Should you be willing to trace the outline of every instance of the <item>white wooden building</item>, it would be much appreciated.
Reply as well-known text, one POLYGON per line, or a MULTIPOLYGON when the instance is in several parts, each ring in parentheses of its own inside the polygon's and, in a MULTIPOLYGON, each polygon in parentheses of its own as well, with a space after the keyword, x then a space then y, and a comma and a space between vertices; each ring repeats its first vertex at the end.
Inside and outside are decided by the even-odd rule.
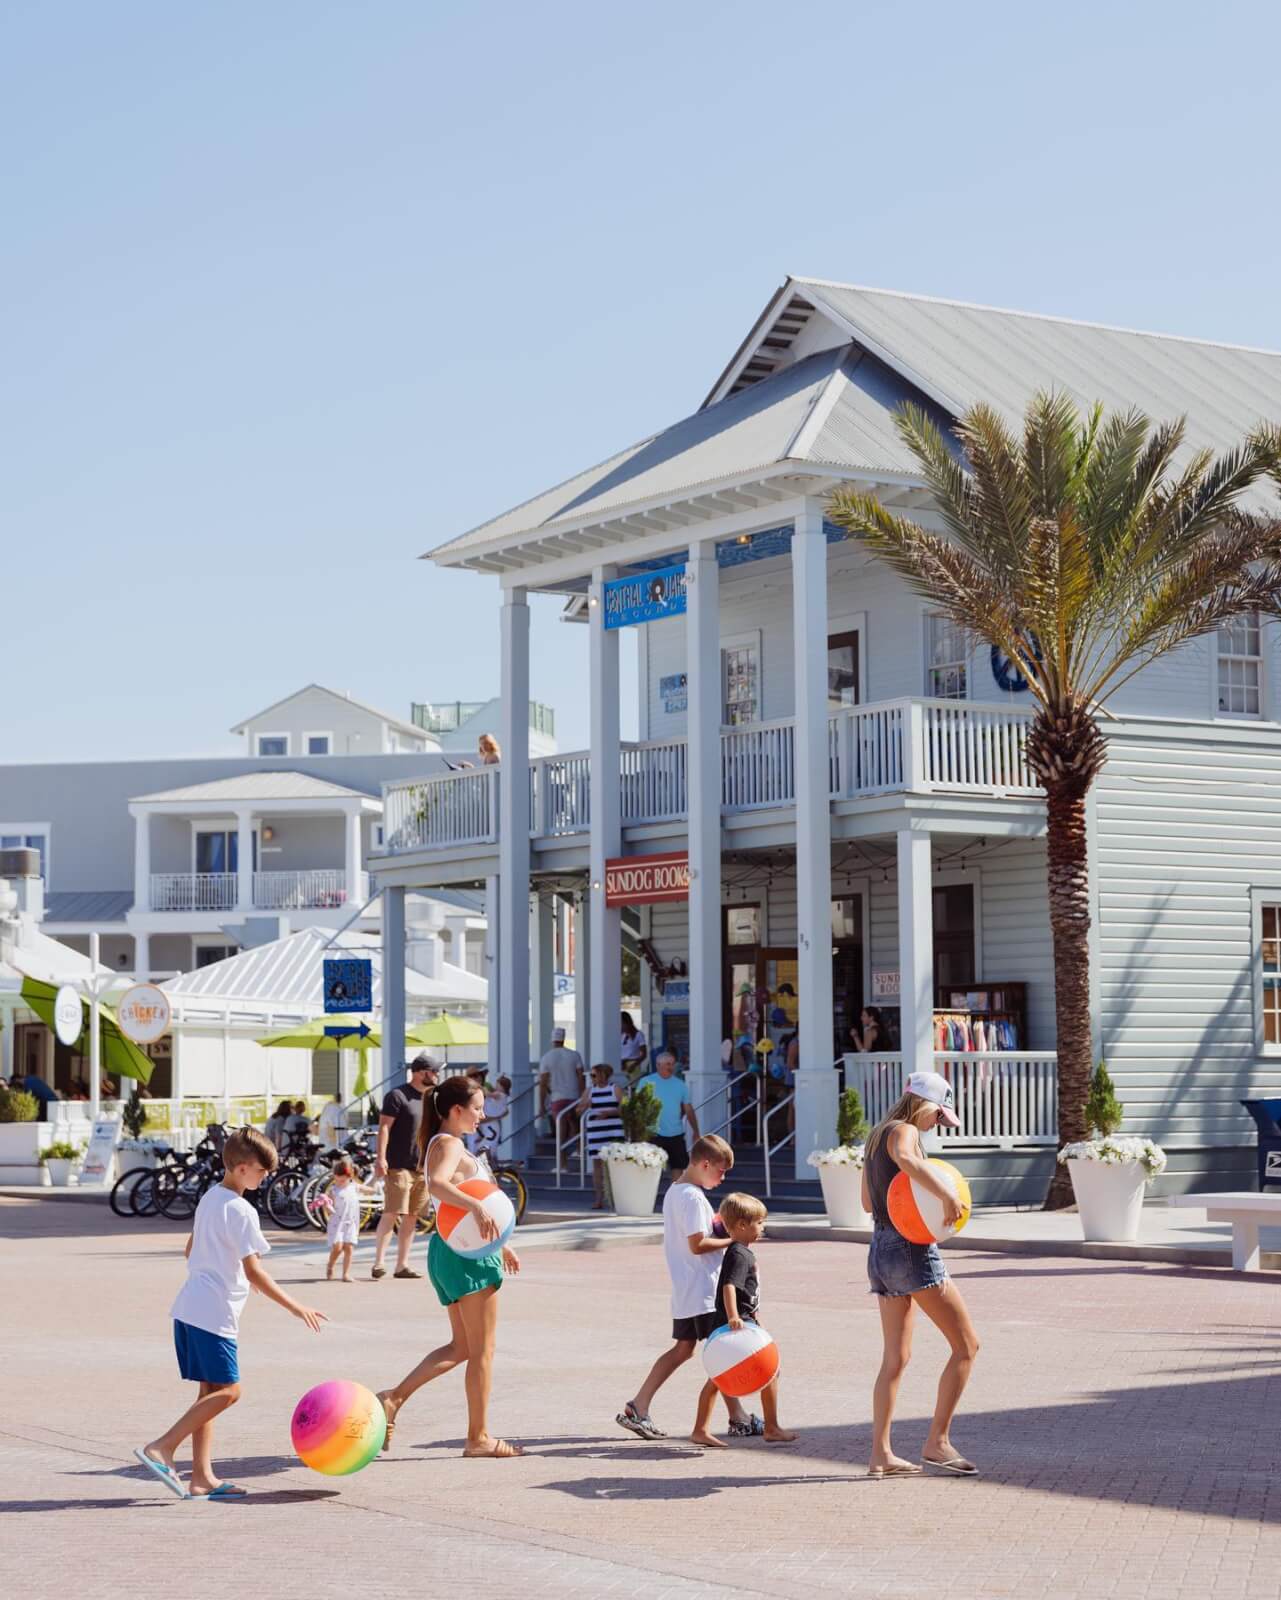
MULTIPOLYGON (((640 911, 651 957, 650 1036, 682 1050, 705 1127, 724 1117, 721 1041, 742 1031, 777 1042, 799 1024, 801 1056, 788 1161, 804 1177, 809 1150, 833 1140, 839 1059, 863 1004, 883 1003, 895 1048, 844 1062, 873 1112, 884 1109, 913 1065, 937 1065, 954 1079, 964 1126, 951 1142, 993 1200, 1041 1187, 1055 1131, 1055 1040, 1042 797, 1022 758, 1028 696, 1007 663, 930 612, 892 572, 824 522, 824 497, 837 483, 857 481, 928 522, 931 508, 892 416, 910 398, 944 422, 981 397, 1017 418, 1036 389, 1055 385, 1086 405, 1139 406, 1155 420, 1187 413, 1189 447, 1229 448, 1263 417, 1281 419, 1281 355, 801 279, 785 281, 696 411, 649 439, 431 552, 433 561, 499 577, 504 711, 501 766, 384 786, 384 847, 368 865, 388 893, 386 938, 403 939, 397 902, 406 890, 485 884, 495 927, 499 1057, 520 1088, 550 1016, 549 905, 567 895, 581 907, 578 980, 592 1059, 618 1061, 619 910, 605 904, 607 860, 688 851, 689 897, 640 911), (530 761, 527 735, 529 591, 557 593, 590 630, 591 748, 530 761), (613 581, 681 569, 686 607, 640 626, 640 741, 621 742, 613 581)), ((1264 618, 1188 646, 1131 681, 1110 706, 1108 763, 1091 806, 1095 947, 1094 1044, 1115 1075, 1130 1129, 1160 1138, 1172 1154, 1167 1186, 1221 1181, 1246 1170, 1253 1128, 1239 1100, 1281 1085, 1281 784, 1281 671, 1275 622, 1264 618)), ((791 1112, 781 1112, 768 1139, 783 1139, 791 1112)))

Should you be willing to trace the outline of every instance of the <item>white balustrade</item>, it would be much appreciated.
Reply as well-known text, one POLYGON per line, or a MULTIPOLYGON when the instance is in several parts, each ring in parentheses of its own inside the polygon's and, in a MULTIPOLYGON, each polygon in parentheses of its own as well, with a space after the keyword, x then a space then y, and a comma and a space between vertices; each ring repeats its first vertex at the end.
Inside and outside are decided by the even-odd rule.
POLYGON ((1025 746, 1029 717, 1027 712, 946 700, 923 700, 924 778, 930 788, 1036 792, 1040 787, 1027 764, 1025 746))
POLYGON ((739 811, 790 804, 795 796, 794 727, 791 718, 772 722, 751 724, 725 730, 721 734, 722 773, 722 805, 726 811, 739 811))
MULTIPOLYGON (((960 1148, 973 1147, 1054 1146, 1057 1141, 1057 1058, 1054 1052, 1007 1052, 935 1053, 935 1067, 952 1085, 959 1129, 938 1129, 944 1147, 960 1148)), ((902 1093, 905 1076, 901 1054, 850 1054, 845 1057, 845 1086, 858 1089, 867 1121, 873 1124, 885 1117, 902 1093)))
POLYGON ((539 838, 587 831, 590 823, 590 757, 585 751, 561 756, 542 758, 532 764, 531 801, 531 832, 539 838))
POLYGON ((237 902, 237 875, 233 873, 152 873, 150 879, 150 910, 163 912, 217 911, 234 909, 237 902))
POLYGON ((339 869, 310 869, 306 870, 259 872, 253 874, 253 903, 255 908, 271 910, 295 910, 332 908, 344 905, 347 899, 345 871, 339 869))
POLYGON ((686 746, 684 739, 624 746, 621 752, 621 815, 624 823, 648 823, 684 818, 687 809, 686 746))
POLYGON ((384 784, 384 847, 389 853, 475 843, 493 842, 497 837, 497 770, 493 766, 444 774, 427 779, 384 784))

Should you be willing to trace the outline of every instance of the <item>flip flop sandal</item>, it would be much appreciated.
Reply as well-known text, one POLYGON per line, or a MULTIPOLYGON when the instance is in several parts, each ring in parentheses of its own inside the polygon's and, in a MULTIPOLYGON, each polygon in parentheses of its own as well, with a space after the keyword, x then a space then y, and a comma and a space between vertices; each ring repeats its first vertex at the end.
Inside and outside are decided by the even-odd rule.
POLYGON ((389 1415, 387 1411, 387 1399, 390 1392, 382 1391, 375 1396, 383 1407, 386 1421, 384 1440, 381 1448, 384 1453, 388 1450, 392 1442, 396 1426, 395 1418, 398 1414, 400 1407, 396 1407, 394 1412, 389 1415))
POLYGON ((225 1481, 216 1488, 205 1493, 191 1495, 190 1498, 204 1498, 216 1500, 235 1499, 247 1497, 249 1491, 243 1487, 229 1481, 225 1481))
POLYGON ((182 1483, 175 1470, 163 1462, 147 1454, 143 1448, 134 1448, 133 1453, 136 1459, 152 1473, 174 1494, 179 1498, 190 1498, 188 1491, 182 1483))
POLYGON ((764 1422, 760 1417, 753 1413, 744 1421, 729 1421, 728 1432, 731 1437, 761 1437, 764 1433, 764 1422))
POLYGON ((944 1461, 937 1461, 922 1457, 922 1466, 963 1476, 978 1476, 978 1470, 976 1466, 961 1456, 956 1456, 944 1461))
POLYGON ((911 1464, 886 1467, 873 1467, 868 1470, 867 1477, 878 1481, 893 1478, 923 1476, 922 1468, 911 1464))
POLYGON ((656 1425, 648 1415, 641 1416, 630 1402, 616 1416, 616 1421, 619 1425, 642 1439, 653 1440, 667 1437, 656 1425))

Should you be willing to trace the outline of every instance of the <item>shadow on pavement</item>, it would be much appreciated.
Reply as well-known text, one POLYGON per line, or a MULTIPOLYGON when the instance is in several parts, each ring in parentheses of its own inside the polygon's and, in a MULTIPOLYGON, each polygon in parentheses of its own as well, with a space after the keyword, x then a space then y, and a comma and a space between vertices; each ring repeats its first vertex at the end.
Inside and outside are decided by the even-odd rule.
MULTIPOLYGON (((228 1478, 251 1477, 264 1477, 298 1468, 299 1463, 296 1459, 280 1456, 265 1457, 217 1458, 218 1475, 228 1478)), ((102 1468, 83 1468, 68 1472, 65 1476, 103 1476, 123 1478, 141 1482, 156 1483, 156 1477, 139 1464, 123 1463, 121 1465, 102 1468)), ((185 1478, 188 1467, 187 1461, 178 1460, 179 1471, 185 1478)))
POLYGON ((873 1482, 862 1473, 845 1475, 735 1476, 710 1476, 706 1474, 685 1478, 600 1478, 554 1481, 538 1485, 539 1489, 554 1491, 585 1500, 667 1500, 707 1498, 722 1492, 754 1487, 767 1488, 800 1484, 873 1482))
POLYGON ((109 1510, 134 1510, 152 1505, 179 1504, 184 1503, 162 1488, 158 1496, 145 1498, 30 1500, 0 1500, 0 1514, 24 1514, 44 1512, 75 1512, 109 1510))

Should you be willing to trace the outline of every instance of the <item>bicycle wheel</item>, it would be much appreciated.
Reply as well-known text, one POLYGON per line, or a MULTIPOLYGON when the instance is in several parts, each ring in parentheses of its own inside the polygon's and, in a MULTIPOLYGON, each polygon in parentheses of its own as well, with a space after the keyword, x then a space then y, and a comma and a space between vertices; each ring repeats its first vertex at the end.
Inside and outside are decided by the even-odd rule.
POLYGON ((163 1174, 171 1169, 161 1168, 150 1171, 144 1171, 127 1192, 127 1200, 131 1215, 138 1217, 155 1215, 157 1208, 157 1183, 163 1174))
POLYGON ((327 1223, 327 1210, 322 1202, 329 1177, 329 1173, 320 1173, 309 1178, 303 1187, 300 1202, 307 1223, 318 1231, 324 1231, 327 1223))
POLYGON ((307 1186, 307 1179, 304 1173, 295 1169, 286 1169, 275 1174, 267 1188, 264 1208, 273 1222, 285 1229, 296 1230, 307 1226, 308 1218, 303 1202, 304 1192, 307 1186))
POLYGON ((155 1188, 157 1211, 171 1220, 187 1221, 192 1217, 200 1200, 211 1184, 211 1175, 208 1169, 199 1164, 184 1171, 159 1175, 155 1188))
POLYGON ((499 1187, 506 1192, 514 1207, 518 1225, 523 1219, 527 1204, 527 1190, 520 1173, 512 1168, 500 1168, 494 1173, 495 1181, 499 1187))
POLYGON ((109 1197, 109 1204, 114 1214, 121 1217, 127 1217, 137 1214, 131 1202, 132 1192, 142 1178, 150 1175, 153 1169, 149 1168, 133 1168, 123 1173, 114 1184, 109 1197))

